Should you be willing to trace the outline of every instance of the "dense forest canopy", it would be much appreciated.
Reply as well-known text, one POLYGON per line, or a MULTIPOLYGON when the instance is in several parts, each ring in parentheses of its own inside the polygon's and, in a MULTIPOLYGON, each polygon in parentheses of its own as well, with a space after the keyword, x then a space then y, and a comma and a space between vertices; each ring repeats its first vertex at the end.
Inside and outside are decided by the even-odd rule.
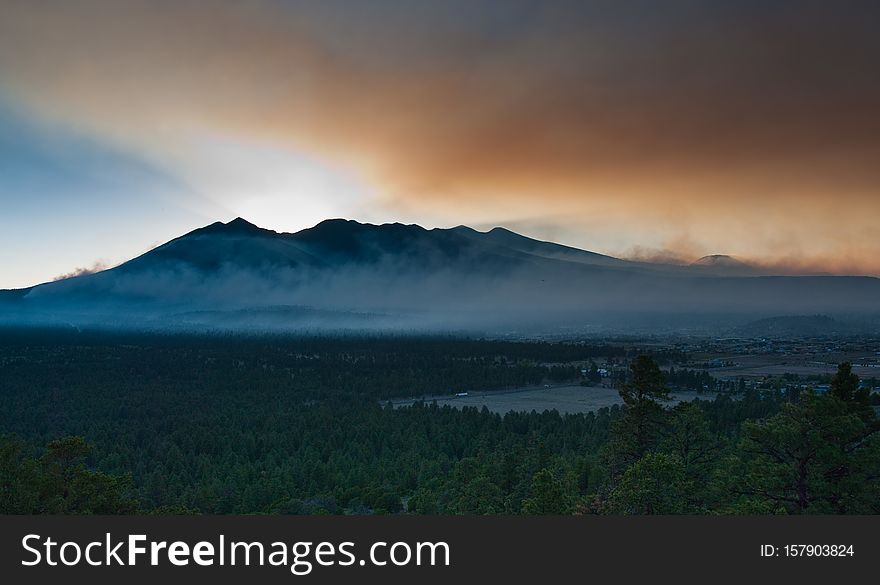
POLYGON ((135 334, 46 330, 4 330, 0 336, 0 513, 440 513, 444 514, 689 513, 878 513, 880 507, 876 484, 880 462, 876 418, 849 371, 842 367, 828 395, 723 387, 707 374, 659 367, 687 361, 677 350, 654 347, 649 351, 623 342, 545 343, 429 337, 323 337, 135 334), (502 416, 484 409, 441 407, 429 400, 399 409, 387 404, 388 399, 515 387, 553 381, 589 381, 597 361, 619 364, 622 378, 615 381, 625 404, 587 413, 512 412, 502 416), (722 391, 712 399, 670 406, 666 401, 670 383, 722 391))

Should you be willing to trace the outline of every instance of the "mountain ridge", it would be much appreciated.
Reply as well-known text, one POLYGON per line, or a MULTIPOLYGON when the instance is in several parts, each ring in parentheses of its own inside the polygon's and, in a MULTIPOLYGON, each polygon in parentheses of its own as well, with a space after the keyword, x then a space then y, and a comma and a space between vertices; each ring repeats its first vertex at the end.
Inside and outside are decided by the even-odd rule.
MULTIPOLYGON (((381 315, 385 326, 426 328, 469 327, 508 328, 530 323, 540 327, 583 326, 624 315, 662 313, 679 322, 682 316, 724 313, 748 315, 754 319, 778 314, 880 311, 880 280, 868 277, 803 277, 758 275, 716 256, 708 263, 722 266, 681 266, 630 261, 524 236, 500 227, 481 232, 465 226, 427 229, 415 224, 389 223, 378 225, 336 218, 294 233, 271 231, 240 218, 196 228, 114 268, 0 294, 0 322, 32 320, 74 322, 109 320, 115 323, 170 323, 175 315, 215 315, 228 311, 256 315, 270 306, 311 307, 322 320, 330 313, 381 315)), ((276 310, 267 326, 279 326, 276 310)), ((302 311, 289 312, 311 323, 302 311)))

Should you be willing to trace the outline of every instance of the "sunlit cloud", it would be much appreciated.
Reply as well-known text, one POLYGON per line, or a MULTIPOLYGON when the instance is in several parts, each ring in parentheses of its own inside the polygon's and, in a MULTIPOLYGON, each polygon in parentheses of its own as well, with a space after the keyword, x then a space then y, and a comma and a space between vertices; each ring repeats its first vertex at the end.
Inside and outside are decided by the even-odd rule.
POLYGON ((348 170, 312 155, 299 152, 284 144, 259 143, 238 138, 205 137, 178 150, 170 163, 192 190, 201 193, 219 208, 225 210, 224 216, 245 217, 264 228, 287 231, 310 227, 326 218, 349 214, 360 216, 368 215, 367 204, 373 197, 369 186, 348 170))
POLYGON ((330 216, 419 222, 429 225, 506 225, 529 234, 616 255, 645 256, 649 250, 686 259, 719 252, 793 270, 880 274, 880 236, 875 218, 880 215, 880 118, 876 114, 880 83, 876 70, 880 41, 865 15, 877 15, 876 5, 856 3, 845 10, 829 3, 730 2, 631 2, 478 2, 418 3, 387 0, 365 3, 253 1, 177 2, 88 0, 45 7, 35 1, 1 0, 0 59, 1 91, 36 117, 90 135, 177 178, 189 192, 177 205, 203 216, 224 220, 239 214, 272 229, 291 231, 330 216))

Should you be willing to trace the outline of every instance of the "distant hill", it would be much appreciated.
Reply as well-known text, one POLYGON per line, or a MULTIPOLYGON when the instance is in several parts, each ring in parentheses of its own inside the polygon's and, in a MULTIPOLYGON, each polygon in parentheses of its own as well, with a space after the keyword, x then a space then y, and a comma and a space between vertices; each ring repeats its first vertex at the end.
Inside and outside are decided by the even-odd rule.
POLYGON ((746 266, 746 264, 728 255, 714 254, 716 255, 707 255, 691 263, 695 266, 706 266, 713 267, 717 266, 732 267, 737 267, 746 266))
POLYGON ((864 321, 860 322, 842 319, 836 319, 826 315, 795 315, 793 316, 780 316, 756 320, 735 329, 735 333, 742 336, 756 338, 760 337, 773 338, 825 337, 847 336, 872 332, 872 327, 864 321))
POLYGON ((699 270, 706 270, 718 275, 729 276, 755 276, 767 274, 766 272, 757 267, 728 255, 718 254, 705 256, 693 262, 690 266, 699 270))
POLYGON ((320 327, 332 322, 335 328, 351 327, 504 330, 581 330, 600 325, 611 329, 640 323, 690 329, 701 320, 718 322, 718 315, 735 315, 737 321, 769 315, 857 313, 880 313, 880 280, 866 277, 817 277, 755 276, 750 266, 726 256, 709 256, 688 267, 635 262, 529 238, 502 228, 482 232, 463 226, 447 229, 431 229, 398 223, 375 225, 333 218, 296 233, 277 233, 238 218, 227 223, 218 222, 199 228, 114 268, 0 294, 0 323, 95 323, 116 326, 181 326, 194 321, 232 328, 249 319, 259 327, 320 327))

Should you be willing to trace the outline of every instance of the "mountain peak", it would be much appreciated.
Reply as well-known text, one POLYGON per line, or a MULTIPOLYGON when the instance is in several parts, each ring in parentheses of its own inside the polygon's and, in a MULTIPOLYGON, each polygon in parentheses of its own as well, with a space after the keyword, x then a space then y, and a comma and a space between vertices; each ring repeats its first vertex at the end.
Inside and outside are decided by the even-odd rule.
POLYGON ((225 223, 218 221, 192 232, 194 234, 214 234, 237 235, 272 235, 277 233, 275 232, 258 226, 240 217, 234 219, 225 223))
POLYGON ((276 234, 276 232, 268 229, 262 228, 240 217, 237 217, 223 225, 225 233, 248 234, 276 234))
POLYGON ((705 256, 691 263, 694 266, 728 267, 745 267, 747 264, 731 256, 722 254, 714 254, 705 256))
POLYGON ((230 228, 239 229, 251 229, 255 228, 262 229, 255 225, 249 222, 241 217, 236 217, 236 218, 226 223, 225 225, 230 228))

